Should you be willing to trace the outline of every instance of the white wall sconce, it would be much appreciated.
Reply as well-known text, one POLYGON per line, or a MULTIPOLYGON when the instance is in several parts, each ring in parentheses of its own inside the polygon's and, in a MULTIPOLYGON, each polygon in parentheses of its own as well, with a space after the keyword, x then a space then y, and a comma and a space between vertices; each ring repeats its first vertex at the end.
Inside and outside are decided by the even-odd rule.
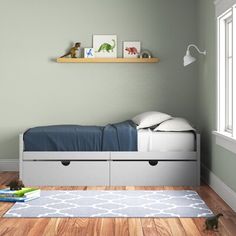
POLYGON ((196 45, 192 44, 190 44, 187 48, 186 54, 183 59, 183 65, 186 66, 194 62, 195 60, 196 62, 196 58, 193 57, 190 53, 190 47, 194 47, 199 53, 200 54, 206 55, 206 51, 200 51, 198 47, 196 45))

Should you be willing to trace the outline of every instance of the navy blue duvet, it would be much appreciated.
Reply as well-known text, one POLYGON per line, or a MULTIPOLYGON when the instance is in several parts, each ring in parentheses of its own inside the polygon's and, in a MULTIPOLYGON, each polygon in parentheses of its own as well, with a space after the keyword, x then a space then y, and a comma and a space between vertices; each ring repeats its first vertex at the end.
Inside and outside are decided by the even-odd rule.
POLYGON ((137 132, 136 125, 132 121, 128 120, 120 123, 112 124, 107 125, 103 127, 101 126, 91 126, 69 125, 65 125, 45 126, 32 128, 28 130, 24 133, 24 151, 137 151, 137 132))

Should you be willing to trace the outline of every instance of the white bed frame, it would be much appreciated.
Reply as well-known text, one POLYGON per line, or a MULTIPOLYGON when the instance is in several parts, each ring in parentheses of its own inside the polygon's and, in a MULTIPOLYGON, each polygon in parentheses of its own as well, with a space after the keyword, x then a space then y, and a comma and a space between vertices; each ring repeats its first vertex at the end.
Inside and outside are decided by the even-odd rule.
POLYGON ((23 134, 20 134, 19 141, 19 155, 20 177, 26 185, 37 186, 195 186, 200 185, 200 134, 196 134, 196 143, 195 151, 189 152, 46 152, 24 152, 23 134))

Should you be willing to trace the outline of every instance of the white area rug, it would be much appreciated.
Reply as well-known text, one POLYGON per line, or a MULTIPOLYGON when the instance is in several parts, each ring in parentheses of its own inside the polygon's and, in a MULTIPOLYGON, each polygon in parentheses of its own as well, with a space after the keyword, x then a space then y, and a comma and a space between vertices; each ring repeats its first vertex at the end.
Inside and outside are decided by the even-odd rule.
POLYGON ((75 190, 71 191, 41 191, 41 198, 24 203, 15 203, 11 209, 3 217, 206 217, 213 216, 212 212, 205 203, 195 191, 183 190, 179 191, 175 190, 171 191, 167 190, 157 191, 110 191, 106 190, 102 191, 97 190, 93 191, 79 191, 75 190))

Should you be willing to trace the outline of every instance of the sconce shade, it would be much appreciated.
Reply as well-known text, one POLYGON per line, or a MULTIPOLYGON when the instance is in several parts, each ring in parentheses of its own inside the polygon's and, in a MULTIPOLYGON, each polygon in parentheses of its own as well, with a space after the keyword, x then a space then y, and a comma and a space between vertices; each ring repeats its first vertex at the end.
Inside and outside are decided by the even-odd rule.
POLYGON ((183 61, 184 65, 185 66, 186 66, 194 62, 195 60, 196 62, 196 58, 195 58, 191 55, 189 50, 186 51, 186 55, 185 55, 183 60, 184 62, 183 61))
POLYGON ((196 57, 195 59, 190 53, 190 47, 194 47, 198 52, 199 54, 206 55, 206 51, 200 51, 196 45, 192 44, 191 44, 187 47, 186 54, 183 59, 183 65, 186 66, 196 61, 196 57))

